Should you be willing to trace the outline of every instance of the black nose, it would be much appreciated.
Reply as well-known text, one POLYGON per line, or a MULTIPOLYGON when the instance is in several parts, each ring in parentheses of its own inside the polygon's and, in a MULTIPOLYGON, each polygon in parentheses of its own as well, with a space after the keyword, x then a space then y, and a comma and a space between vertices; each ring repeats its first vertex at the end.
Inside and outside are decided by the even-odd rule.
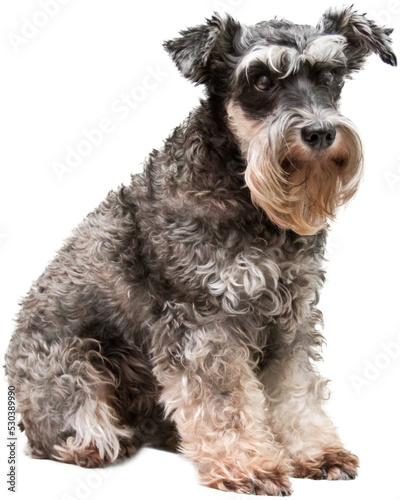
POLYGON ((312 149, 320 150, 329 148, 333 143, 336 136, 336 132, 335 127, 328 123, 315 123, 303 128, 301 131, 303 141, 312 149))

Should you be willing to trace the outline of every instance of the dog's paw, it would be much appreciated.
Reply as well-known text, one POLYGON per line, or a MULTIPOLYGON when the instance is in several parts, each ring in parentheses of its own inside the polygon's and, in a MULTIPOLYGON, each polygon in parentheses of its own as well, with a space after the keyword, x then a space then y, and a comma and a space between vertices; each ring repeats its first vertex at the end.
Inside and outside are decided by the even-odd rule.
POLYGON ((226 469, 220 472, 214 471, 212 475, 208 474, 201 474, 203 485, 220 490, 246 494, 277 496, 289 496, 293 493, 289 477, 286 473, 278 471, 247 471, 236 471, 230 470, 229 473, 226 469))
POLYGON ((334 448, 326 448, 319 454, 312 457, 305 457, 295 460, 295 477, 308 478, 318 480, 346 480, 353 479, 357 476, 357 472, 359 465, 359 460, 357 456, 342 448, 332 447, 334 448))

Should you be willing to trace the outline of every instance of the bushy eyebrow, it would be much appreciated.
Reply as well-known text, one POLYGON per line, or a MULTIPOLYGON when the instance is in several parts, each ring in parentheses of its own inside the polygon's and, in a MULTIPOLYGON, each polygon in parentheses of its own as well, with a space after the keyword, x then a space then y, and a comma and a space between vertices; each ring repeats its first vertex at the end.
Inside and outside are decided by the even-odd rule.
POLYGON ((345 66, 347 59, 344 52, 346 41, 345 37, 338 35, 322 35, 308 42, 304 47, 302 51, 298 48, 279 45, 269 45, 259 44, 252 47, 242 59, 236 69, 235 74, 237 79, 243 72, 247 75, 249 68, 258 62, 263 64, 272 71, 278 74, 280 78, 285 78, 291 74, 296 73, 299 69, 301 64, 308 63, 312 65, 321 64, 332 66, 345 66))

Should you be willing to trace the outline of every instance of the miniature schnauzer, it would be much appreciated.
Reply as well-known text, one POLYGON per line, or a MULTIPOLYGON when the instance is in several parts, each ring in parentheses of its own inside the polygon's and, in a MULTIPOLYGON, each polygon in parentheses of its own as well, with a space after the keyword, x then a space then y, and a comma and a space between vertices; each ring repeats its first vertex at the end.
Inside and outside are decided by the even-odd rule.
POLYGON ((284 496, 292 493, 289 476, 331 480, 355 478, 359 459, 344 448, 333 425, 321 406, 326 397, 326 381, 318 374, 314 362, 320 359, 322 315, 317 308, 320 288, 324 280, 323 262, 327 228, 337 211, 354 196, 362 175, 362 146, 354 125, 337 110, 344 81, 362 67, 368 55, 376 52, 385 63, 396 66, 396 57, 391 48, 391 29, 381 27, 350 8, 328 10, 315 28, 277 19, 246 27, 229 16, 215 15, 204 24, 186 30, 164 45, 182 74, 192 82, 205 85, 206 95, 199 105, 166 140, 162 149, 151 151, 142 174, 134 175, 130 185, 110 192, 105 201, 82 222, 25 297, 6 357, 6 373, 15 388, 22 428, 26 432, 32 456, 93 467, 122 459, 147 443, 173 450, 178 449, 197 464, 203 485, 238 492, 284 496))

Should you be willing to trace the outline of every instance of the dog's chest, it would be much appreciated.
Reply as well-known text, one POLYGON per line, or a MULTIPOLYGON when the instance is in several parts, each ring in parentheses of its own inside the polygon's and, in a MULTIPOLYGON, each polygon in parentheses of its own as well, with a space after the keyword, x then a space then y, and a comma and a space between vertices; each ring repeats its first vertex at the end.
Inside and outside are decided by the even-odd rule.
POLYGON ((263 242, 238 251, 224 262, 217 273, 213 273, 209 278, 207 285, 210 295, 220 298, 222 309, 233 314, 238 313, 252 314, 262 322, 269 321, 281 321, 285 318, 292 320, 296 317, 296 322, 300 320, 299 314, 308 310, 308 306, 315 301, 319 282, 319 262, 309 253, 302 251, 290 251, 284 246, 276 246, 263 242))
POLYGON ((311 307, 317 300, 318 289, 324 279, 320 264, 324 237, 299 237, 287 232, 276 234, 265 234, 254 237, 231 230, 225 237, 221 233, 217 239, 201 243, 181 245, 179 255, 172 256, 171 264, 165 269, 177 300, 194 303, 202 310, 229 317, 245 318, 246 322, 252 320, 257 328, 273 323, 278 323, 282 329, 293 329, 309 312, 311 307))

